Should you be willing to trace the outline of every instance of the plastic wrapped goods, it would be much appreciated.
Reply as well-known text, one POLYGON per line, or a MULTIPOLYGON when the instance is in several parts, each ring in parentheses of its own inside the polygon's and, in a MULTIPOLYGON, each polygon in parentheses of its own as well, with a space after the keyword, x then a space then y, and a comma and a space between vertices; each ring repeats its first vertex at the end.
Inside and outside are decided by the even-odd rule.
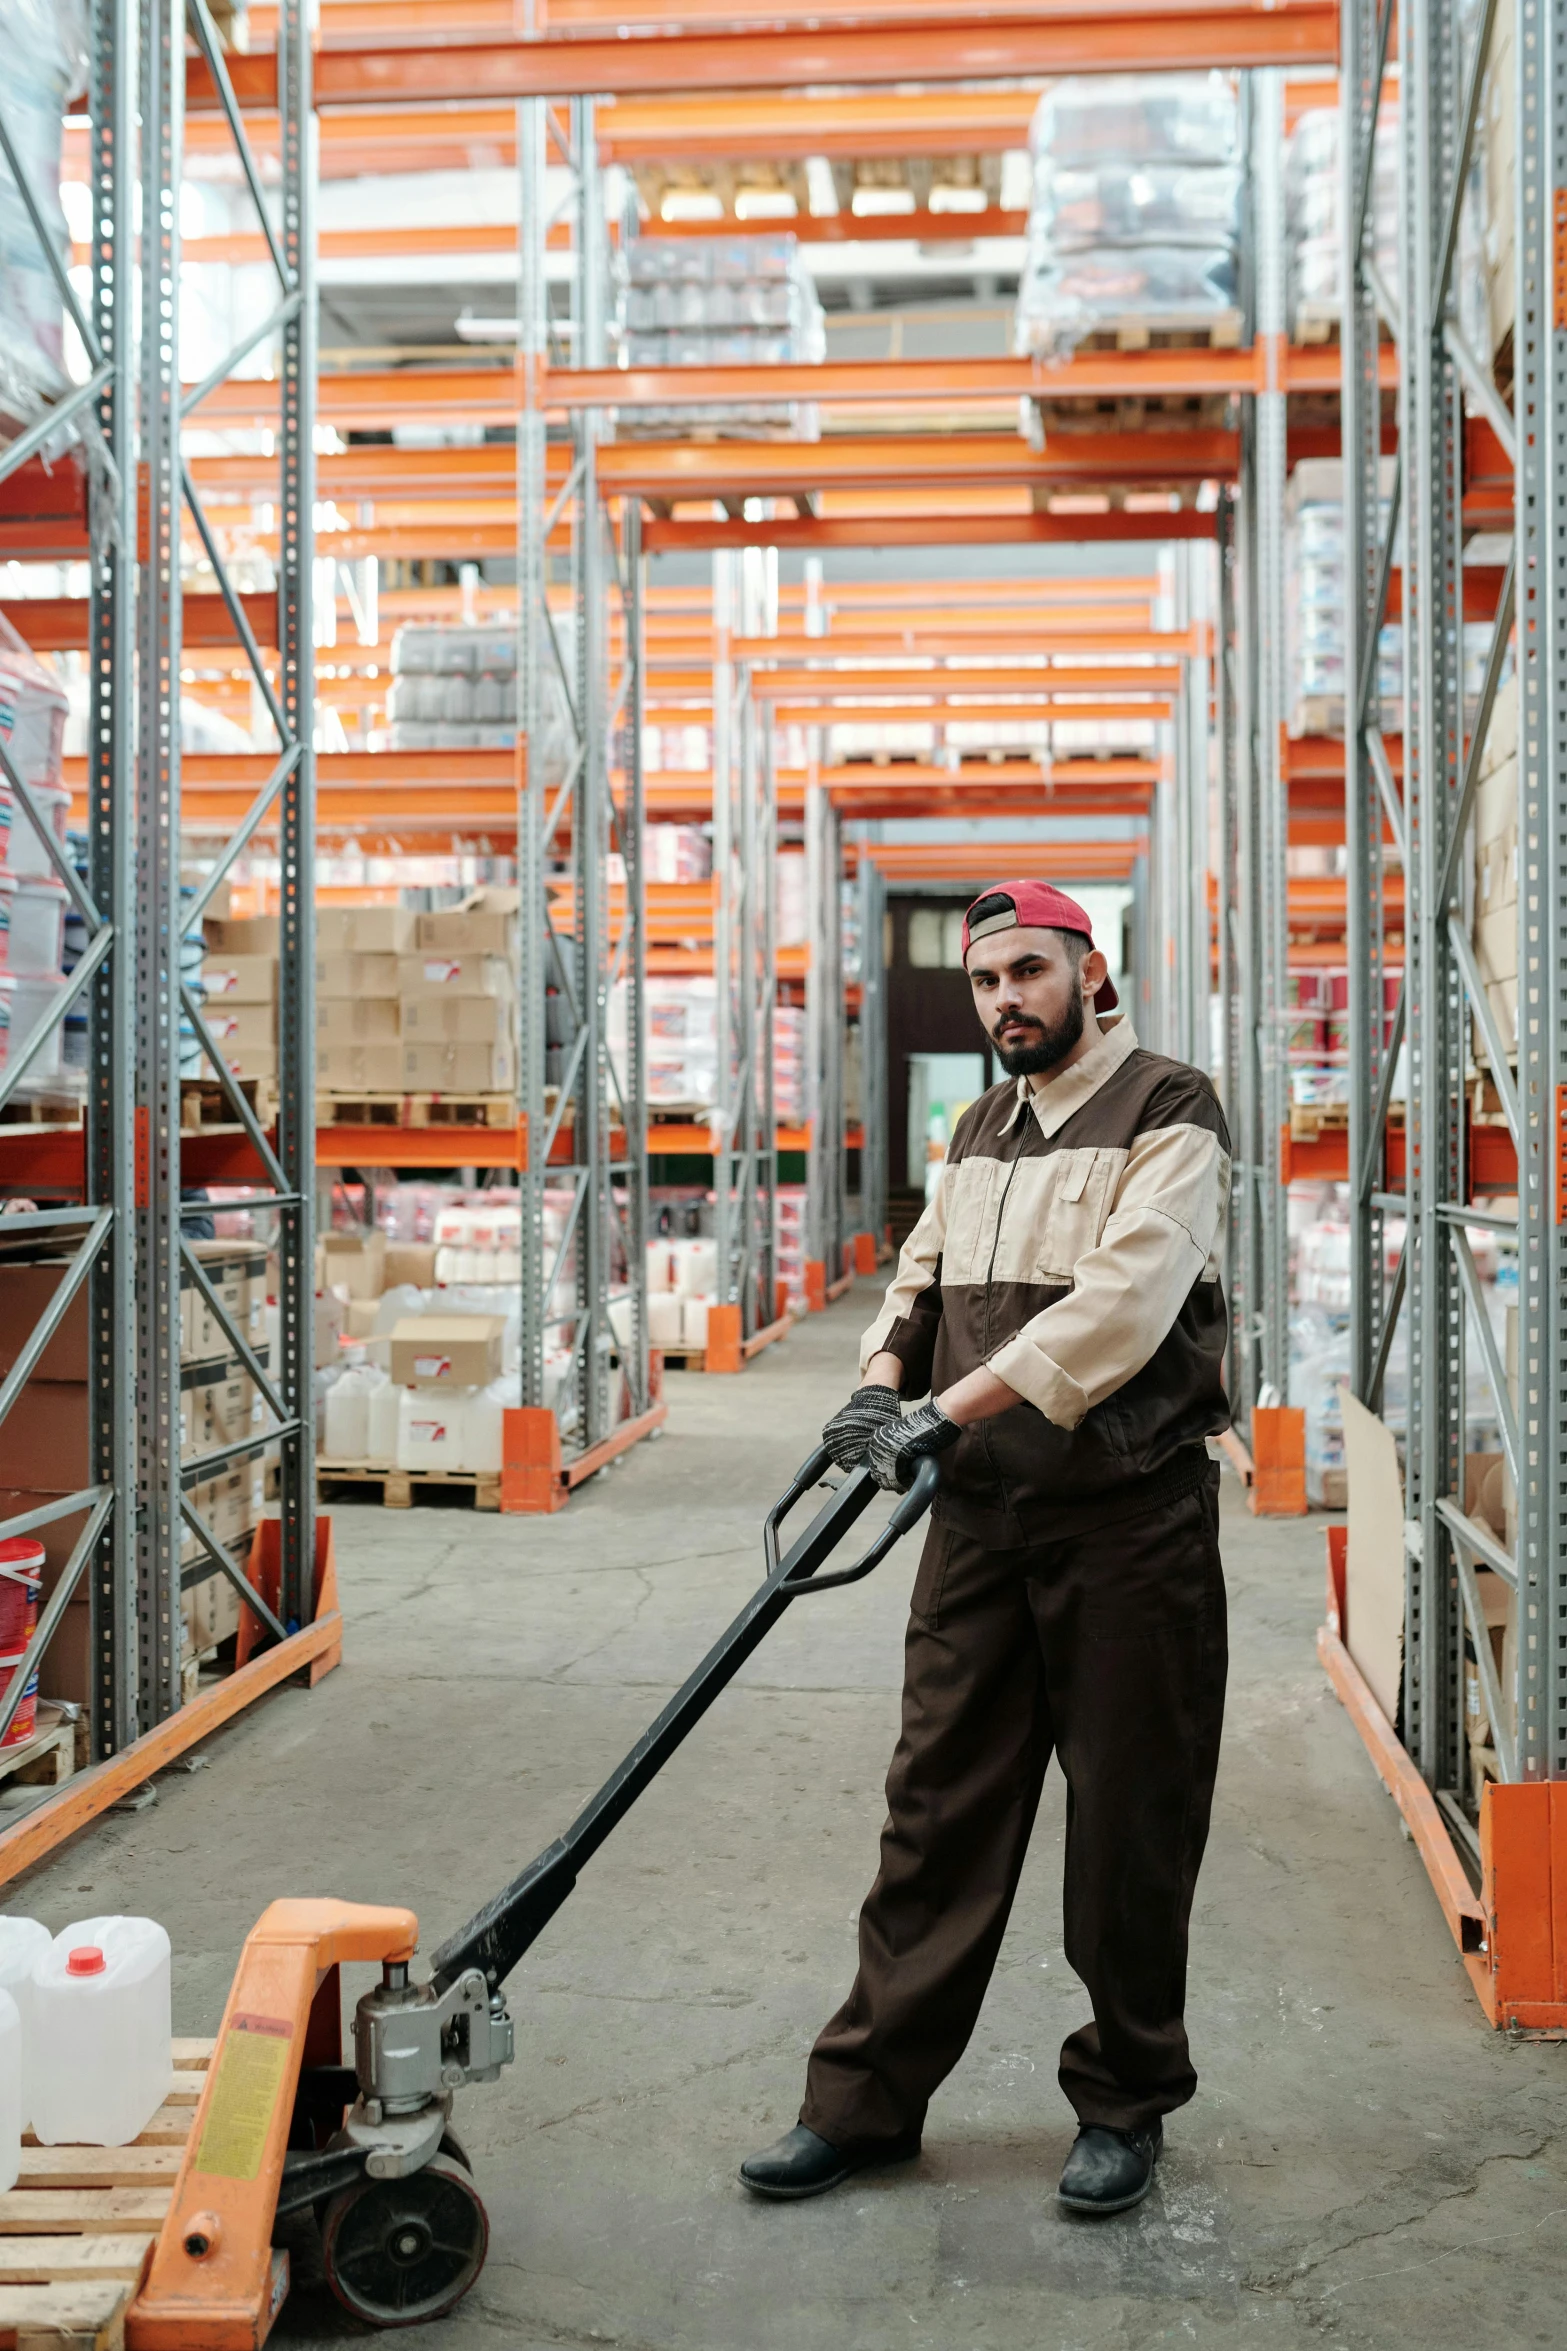
POLYGON ((1237 303, 1237 257, 1242 163, 1236 95, 1229 77, 1217 74, 1068 78, 1045 91, 1029 136, 1034 170, 1027 253, 1019 288, 1015 338, 1018 351, 1064 358, 1083 336, 1103 327, 1200 328, 1223 321, 1226 335, 1237 303))
MULTIPOLYGON (((1318 340, 1340 316, 1342 301, 1342 262, 1339 115, 1336 105, 1309 108, 1301 114, 1287 144, 1285 175, 1287 302, 1292 333, 1300 340, 1318 340)), ((1373 255, 1390 291, 1396 299, 1399 285, 1397 168, 1398 111, 1384 107, 1375 141, 1371 198, 1373 255)))
MULTIPOLYGON (((64 119, 68 102, 80 88, 86 62, 85 9, 80 0, 0 0, 0 35, 6 58, 4 101, 7 129, 57 255, 68 260, 71 243, 59 195, 64 119)), ((14 438, 66 389, 62 309, 58 288, 23 199, 6 163, 0 158, 0 445, 14 438)))
MULTIPOLYGON (((620 281, 616 325, 622 367, 818 364, 825 356, 825 325, 821 304, 794 234, 787 232, 715 238, 638 237, 622 246, 618 262, 620 281)), ((626 411, 620 427, 664 432, 712 424, 728 431, 789 430, 814 438, 817 421, 813 403, 776 402, 626 411)))

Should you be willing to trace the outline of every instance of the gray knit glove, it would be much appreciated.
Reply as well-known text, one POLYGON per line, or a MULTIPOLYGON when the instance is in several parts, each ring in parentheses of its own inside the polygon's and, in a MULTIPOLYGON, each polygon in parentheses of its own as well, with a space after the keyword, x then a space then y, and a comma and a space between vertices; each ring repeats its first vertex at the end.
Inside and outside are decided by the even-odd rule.
POLYGON ((824 1425, 821 1441, 839 1468, 850 1472, 864 1464, 872 1437, 889 1422, 897 1422, 900 1410, 898 1392, 890 1386, 879 1384, 859 1387, 841 1409, 824 1425))
POLYGON ((865 1459, 879 1486, 890 1492, 905 1493, 910 1489, 920 1460, 941 1453, 956 1443, 963 1432, 932 1398, 904 1417, 886 1422, 873 1438, 865 1459))

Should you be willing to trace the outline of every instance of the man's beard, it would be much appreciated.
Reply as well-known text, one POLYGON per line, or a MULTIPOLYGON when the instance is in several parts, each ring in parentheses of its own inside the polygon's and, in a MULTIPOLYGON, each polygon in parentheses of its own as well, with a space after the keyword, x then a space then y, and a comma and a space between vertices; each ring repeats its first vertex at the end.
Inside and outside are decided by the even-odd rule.
POLYGON ((1004 1072, 1011 1078, 1041 1074, 1053 1068, 1076 1046, 1084 1031, 1085 1021, 1083 997, 1075 990, 1059 1023, 1049 1025, 1027 1016, 1014 1016, 1011 1025, 1024 1027, 1031 1033, 1027 1040, 1007 1047, 993 1037, 993 1048, 1004 1072))

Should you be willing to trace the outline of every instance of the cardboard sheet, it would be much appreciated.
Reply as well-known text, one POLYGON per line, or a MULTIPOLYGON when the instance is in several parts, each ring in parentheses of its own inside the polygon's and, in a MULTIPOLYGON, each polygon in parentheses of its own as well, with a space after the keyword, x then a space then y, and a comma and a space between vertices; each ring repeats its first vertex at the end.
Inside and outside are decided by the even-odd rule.
POLYGON ((1395 1440, 1387 1427, 1345 1388, 1341 1389, 1348 1489, 1347 1592, 1347 1648, 1390 1724, 1396 1720, 1401 1682, 1405 1603, 1403 1490, 1395 1440))

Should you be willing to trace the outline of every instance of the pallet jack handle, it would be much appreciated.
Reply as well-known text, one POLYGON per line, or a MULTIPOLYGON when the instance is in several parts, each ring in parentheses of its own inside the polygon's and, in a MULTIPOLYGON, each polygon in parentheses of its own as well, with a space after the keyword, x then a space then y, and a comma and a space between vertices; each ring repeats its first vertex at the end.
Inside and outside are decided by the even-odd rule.
POLYGON ((576 1885, 578 1874, 795 1599, 859 1580, 870 1573, 929 1509, 940 1479, 936 1461, 922 1462, 913 1484, 863 1557, 849 1568, 822 1575, 817 1572, 880 1491, 868 1469, 855 1470, 841 1483, 781 1558, 780 1533, 785 1518, 832 1464, 826 1449, 816 1450, 766 1517, 764 1532, 767 1579, 563 1836, 557 1839, 432 1956, 432 1984, 442 1993, 470 1969, 480 1968, 494 1994, 576 1885))

